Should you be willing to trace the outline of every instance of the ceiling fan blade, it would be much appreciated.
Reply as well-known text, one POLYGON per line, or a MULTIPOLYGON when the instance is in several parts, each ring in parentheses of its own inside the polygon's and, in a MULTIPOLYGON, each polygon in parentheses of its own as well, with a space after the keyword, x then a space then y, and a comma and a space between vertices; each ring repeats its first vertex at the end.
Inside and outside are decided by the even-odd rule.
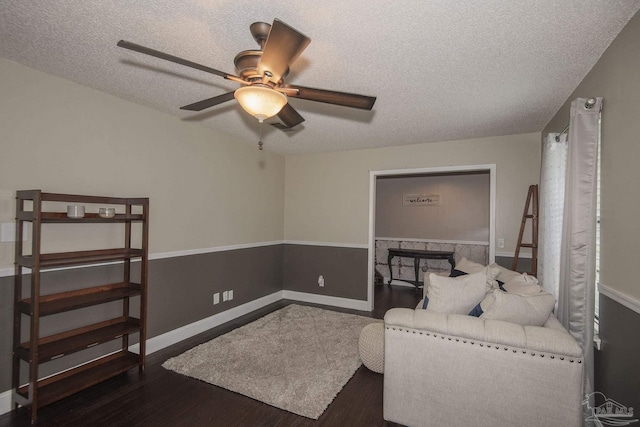
POLYGON ((293 93, 287 92, 287 96, 297 98, 354 108, 366 110, 371 110, 377 98, 375 97, 349 93, 333 91, 286 84, 284 89, 296 89, 299 93, 293 93))
POLYGON ((165 60, 196 69, 216 75, 217 75, 226 79, 243 81, 238 77, 188 60, 187 60, 162 52, 123 40, 120 40, 117 44, 117 46, 134 51, 159 58, 165 60))
POLYGON ((281 122, 271 123, 271 125, 279 129, 285 130, 292 128, 305 121, 305 120, 291 105, 287 103, 276 116, 281 122))
POLYGON ((234 99, 234 91, 232 91, 221 95, 200 101, 195 103, 180 107, 181 110, 200 111, 214 106, 234 99))
POLYGON ((286 73, 290 65, 310 43, 311 39, 279 20, 275 19, 272 26, 265 44, 260 62, 258 66, 258 73, 268 76, 268 80, 277 84, 286 73))

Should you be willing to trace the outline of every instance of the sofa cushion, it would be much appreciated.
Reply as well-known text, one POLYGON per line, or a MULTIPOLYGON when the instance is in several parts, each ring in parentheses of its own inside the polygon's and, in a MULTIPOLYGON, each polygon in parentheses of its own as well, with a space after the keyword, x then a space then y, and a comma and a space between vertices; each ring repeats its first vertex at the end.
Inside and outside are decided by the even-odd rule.
POLYGON ((554 296, 543 291, 533 295, 521 295, 504 292, 500 290, 494 290, 481 302, 482 312, 480 318, 492 320, 501 320, 525 326, 541 326, 545 324, 553 309, 556 301, 554 296))
POLYGON ((451 314, 466 314, 478 304, 484 297, 487 291, 487 279, 484 271, 453 278, 447 277, 442 277, 435 274, 430 274, 430 284, 427 292, 428 304, 425 310, 451 314))

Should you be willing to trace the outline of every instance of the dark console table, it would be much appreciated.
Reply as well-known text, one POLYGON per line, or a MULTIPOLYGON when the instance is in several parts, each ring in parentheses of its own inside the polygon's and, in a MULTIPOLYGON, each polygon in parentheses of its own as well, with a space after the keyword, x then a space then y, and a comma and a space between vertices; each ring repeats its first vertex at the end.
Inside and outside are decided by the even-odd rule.
POLYGON ((388 263, 390 275, 389 286, 393 280, 392 265, 391 265, 393 257, 404 257, 413 258, 414 260, 415 281, 412 283, 416 286, 416 292, 420 285, 419 278, 420 259, 435 259, 442 260, 446 259, 450 263, 452 271, 455 267, 454 252, 448 251, 437 251, 397 248, 390 248, 388 255, 388 263))

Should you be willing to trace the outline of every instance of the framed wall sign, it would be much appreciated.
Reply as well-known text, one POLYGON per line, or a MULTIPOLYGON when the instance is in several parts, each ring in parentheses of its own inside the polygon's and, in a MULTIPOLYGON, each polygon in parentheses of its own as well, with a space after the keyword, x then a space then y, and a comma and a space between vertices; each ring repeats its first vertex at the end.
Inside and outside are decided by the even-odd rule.
POLYGON ((440 205, 440 194, 403 194, 403 206, 435 206, 440 205))

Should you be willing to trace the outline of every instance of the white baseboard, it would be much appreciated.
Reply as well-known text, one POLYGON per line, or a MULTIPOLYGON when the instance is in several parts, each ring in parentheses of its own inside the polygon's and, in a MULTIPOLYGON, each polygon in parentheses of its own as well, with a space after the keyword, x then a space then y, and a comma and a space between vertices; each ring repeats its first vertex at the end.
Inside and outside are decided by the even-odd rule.
MULTIPOLYGON (((162 334, 147 340, 146 354, 150 354, 235 319, 261 308, 284 299, 321 304, 364 311, 369 311, 367 301, 357 300, 285 290, 277 292, 241 305, 162 334)), ((8 390, 0 393, 0 415, 11 411, 13 403, 12 390, 8 390)), ((130 346, 129 351, 139 353, 139 344, 130 346)))
MULTIPOLYGON (((206 331, 273 303, 283 299, 283 291, 279 291, 274 293, 249 302, 222 312, 151 338, 146 341, 147 344, 146 353, 150 354, 206 331)), ((130 350, 136 353, 139 353, 139 344, 130 346, 130 350)))
POLYGON ((357 310, 364 311, 369 311, 369 306, 367 301, 350 299, 345 298, 321 295, 287 290, 283 290, 284 298, 297 301, 313 303, 357 310))
MULTIPOLYGON (((160 335, 147 340, 147 346, 146 353, 149 354, 155 352, 205 331, 242 316, 265 306, 283 299, 283 291, 279 291, 274 293, 211 316, 160 335)), ((0 415, 8 412, 12 410, 13 400, 12 389, 4 392, 0 393, 0 415)), ((139 344, 135 344, 129 347, 130 351, 137 353, 139 352, 139 344)))
POLYGON ((0 415, 8 412, 12 410, 13 399, 12 398, 12 390, 7 390, 7 391, 0 393, 0 415))

